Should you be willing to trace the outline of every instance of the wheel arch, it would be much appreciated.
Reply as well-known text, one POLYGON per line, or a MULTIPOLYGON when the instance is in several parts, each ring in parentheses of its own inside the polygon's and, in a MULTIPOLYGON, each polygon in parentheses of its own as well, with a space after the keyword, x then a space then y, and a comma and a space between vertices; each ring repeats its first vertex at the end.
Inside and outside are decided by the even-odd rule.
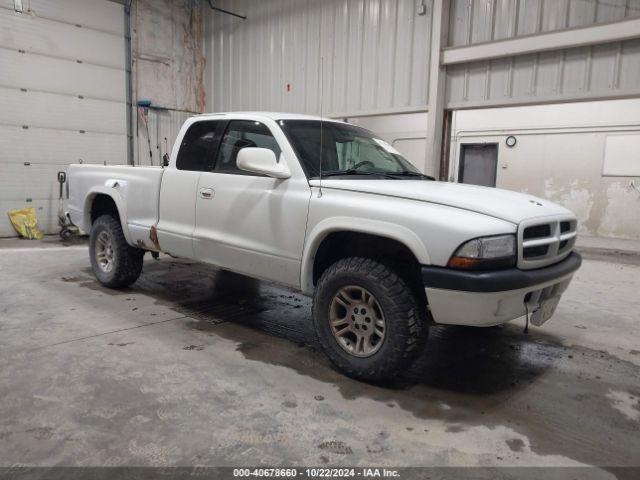
MULTIPOLYGON (((363 240, 366 236, 369 242, 381 239, 385 248, 389 248, 392 244, 406 251, 418 264, 430 264, 430 259, 424 244, 416 234, 408 228, 392 223, 359 218, 343 217, 334 217, 318 223, 311 231, 306 242, 302 260, 301 273, 301 288, 304 293, 311 294, 314 289, 316 281, 326 266, 327 261, 323 257, 328 242, 335 242, 336 236, 357 236, 363 240)), ((329 258, 335 260, 349 256, 345 253, 344 255, 333 255, 329 258)))
POLYGON ((89 233, 95 220, 101 215, 115 213, 121 225, 123 233, 127 241, 131 246, 131 238, 127 227, 126 212, 124 201, 120 195, 111 188, 100 186, 96 186, 89 191, 85 199, 84 212, 84 225, 88 228, 82 228, 89 233))

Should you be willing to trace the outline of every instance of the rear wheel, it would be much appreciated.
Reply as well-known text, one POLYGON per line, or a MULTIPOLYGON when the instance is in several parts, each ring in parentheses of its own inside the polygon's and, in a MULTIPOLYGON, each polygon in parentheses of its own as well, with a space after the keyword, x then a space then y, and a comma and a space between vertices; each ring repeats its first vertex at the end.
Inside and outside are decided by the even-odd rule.
POLYGON ((90 239, 90 259, 94 274, 100 283, 109 288, 123 288, 135 282, 138 278, 142 270, 144 251, 130 246, 126 241, 119 220, 110 215, 102 215, 93 223, 90 239))
POLYGON ((426 306, 409 283, 389 267, 372 259, 353 257, 337 261, 325 271, 319 281, 314 295, 313 310, 314 325, 320 343, 331 360, 341 371, 355 378, 371 381, 384 381, 395 377, 410 366, 426 340, 427 334, 427 321, 426 306))

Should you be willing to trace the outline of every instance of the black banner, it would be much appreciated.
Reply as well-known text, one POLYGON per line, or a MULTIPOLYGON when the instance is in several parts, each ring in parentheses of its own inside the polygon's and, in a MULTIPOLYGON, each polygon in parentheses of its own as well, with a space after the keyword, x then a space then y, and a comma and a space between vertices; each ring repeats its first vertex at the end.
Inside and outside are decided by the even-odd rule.
POLYGON ((603 479, 635 480, 640 479, 640 467, 448 467, 419 467, 401 468, 379 467, 138 467, 33 467, 20 465, 11 467, 0 467, 0 480, 135 480, 230 479, 272 478, 277 479, 370 479, 421 480, 456 479, 471 480, 508 480, 512 479, 539 480, 598 480, 603 479))

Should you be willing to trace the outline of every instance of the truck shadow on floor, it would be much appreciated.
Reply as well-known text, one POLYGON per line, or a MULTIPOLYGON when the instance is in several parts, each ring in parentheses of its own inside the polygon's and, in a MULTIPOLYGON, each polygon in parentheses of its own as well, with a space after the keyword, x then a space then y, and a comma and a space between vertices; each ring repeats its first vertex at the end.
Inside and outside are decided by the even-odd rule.
MULTIPOLYGON (((215 271, 208 267, 187 262, 175 261, 169 267, 166 262, 152 263, 135 287, 142 287, 150 295, 155 296, 173 310, 189 318, 184 322, 189 328, 226 337, 240 343, 238 348, 248 359, 287 366, 301 373, 334 383, 343 381, 345 377, 332 369, 317 343, 311 319, 311 299, 289 290, 225 271, 215 271), (274 342, 273 336, 288 342, 274 342)), ((393 383, 382 385, 387 388, 404 390, 420 384, 439 389, 468 394, 489 394, 514 390, 533 381, 544 372, 558 355, 558 344, 548 335, 539 334, 524 335, 519 327, 509 326, 486 328, 443 326, 432 327, 426 346, 410 370, 404 372, 393 383)), ((363 384, 349 380, 360 389, 363 384)))
MULTIPOLYGON (((159 262, 146 261, 142 276, 131 288, 120 290, 106 289, 93 280, 89 268, 81 285, 107 295, 126 296, 139 292, 154 298, 156 302, 184 315, 187 328, 225 337, 239 343, 238 350, 249 359, 289 367, 303 374, 334 383, 343 383, 347 377, 334 371, 318 345, 311 319, 311 299, 301 294, 247 277, 185 260, 165 259, 159 262), (276 342, 273 336, 286 341, 276 342)), ((392 382, 379 386, 394 390, 405 390, 417 385, 464 394, 492 394, 504 391, 512 392, 532 382, 549 368, 555 359, 561 357, 566 349, 551 335, 536 331, 526 335, 514 324, 501 327, 483 328, 448 326, 431 326, 427 343, 412 367, 392 382)), ((348 379, 347 382, 361 389, 362 383, 348 379)))
POLYGON ((474 426, 493 429, 507 427, 527 437, 528 445, 515 438, 508 446, 517 454, 524 448, 542 455, 559 454, 588 464, 603 465, 627 465, 637 450, 637 425, 624 418, 612 407, 607 395, 611 388, 640 395, 634 383, 638 368, 600 351, 562 345, 560 338, 535 328, 526 336, 516 324, 498 328, 432 327, 426 346, 413 366, 391 384, 372 385, 350 379, 333 369, 317 344, 311 320, 311 300, 307 297, 283 288, 187 261, 164 259, 160 262, 146 261, 143 276, 130 288, 119 291, 104 289, 86 273, 77 283, 102 295, 131 296, 141 294, 155 299, 156 303, 183 315, 175 321, 200 337, 193 355, 207 355, 215 341, 207 337, 221 337, 235 342, 237 351, 248 361, 288 368, 323 383, 304 393, 319 402, 336 389, 345 400, 368 399, 405 411, 417 418, 446 422, 446 432, 467 435, 474 426), (602 448, 603 441, 621 446, 615 451, 602 448))

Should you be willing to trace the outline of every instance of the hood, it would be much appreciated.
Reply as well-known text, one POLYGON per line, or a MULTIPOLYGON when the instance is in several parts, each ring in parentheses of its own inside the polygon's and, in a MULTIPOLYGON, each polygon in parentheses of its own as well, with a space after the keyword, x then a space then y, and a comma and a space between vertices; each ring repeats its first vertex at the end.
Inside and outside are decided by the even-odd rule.
MULTIPOLYGON (((343 190, 396 197, 444 205, 480 213, 511 222, 517 224, 526 219, 558 215, 575 216, 571 211, 550 201, 527 194, 495 188, 447 182, 411 180, 374 180, 322 179, 322 187, 343 190)), ((318 179, 310 182, 312 186, 318 186, 318 179)))

